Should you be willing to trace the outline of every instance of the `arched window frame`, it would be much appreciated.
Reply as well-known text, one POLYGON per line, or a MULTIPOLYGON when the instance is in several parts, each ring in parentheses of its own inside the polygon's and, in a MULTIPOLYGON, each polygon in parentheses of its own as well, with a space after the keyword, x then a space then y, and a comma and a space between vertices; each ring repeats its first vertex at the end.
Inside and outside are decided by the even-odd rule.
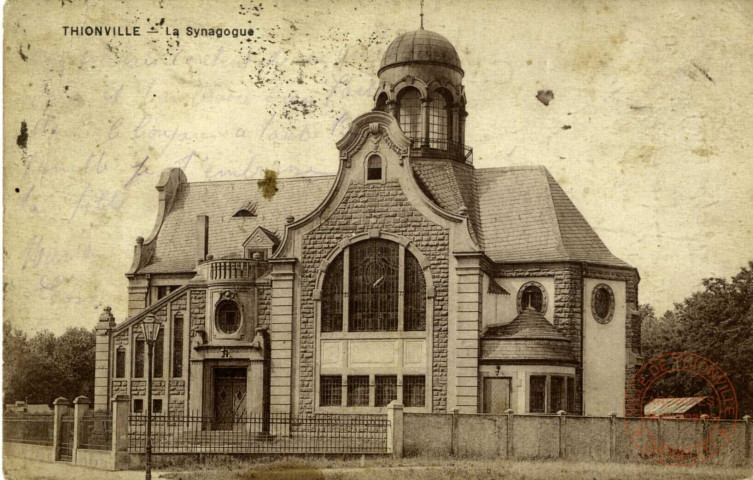
POLYGON ((546 288, 540 283, 536 281, 530 281, 523 284, 519 289, 517 295, 517 307, 518 313, 523 313, 523 296, 526 289, 530 287, 534 287, 538 288, 541 292, 542 296, 542 308, 540 312, 542 315, 546 314, 548 307, 548 300, 546 288))
POLYGON ((453 126, 453 99, 451 94, 445 87, 440 87, 431 91, 429 95, 428 114, 428 120, 429 146, 436 149, 449 150, 450 146, 450 142, 454 141, 453 126))
POLYGON ((424 138, 424 119, 422 101, 424 97, 419 89, 413 86, 407 86, 400 90, 397 96, 395 116, 401 129, 406 136, 412 140, 424 138), (405 97, 410 94, 415 97, 415 104, 408 105, 405 97))
POLYGON ((373 239, 383 239, 398 244, 399 250, 399 274, 398 297, 398 327, 396 332, 413 331, 430 335, 433 319, 433 303, 435 295, 435 291, 428 261, 423 254, 404 237, 384 232, 373 231, 346 239, 324 260, 320 266, 314 293, 314 298, 317 304, 316 312, 317 318, 317 331, 321 333, 323 288, 329 266, 336 260, 338 256, 342 255, 343 273, 342 293, 343 297, 342 320, 342 329, 335 332, 340 333, 350 332, 349 327, 350 256, 350 246, 356 243, 373 239), (406 251, 416 259, 423 274, 425 297, 425 324, 423 330, 405 330, 405 287, 406 251))
POLYGON ((369 156, 365 159, 364 168, 364 177, 366 183, 384 183, 386 176, 386 163, 382 157, 378 155, 374 154, 369 156), (370 178, 370 172, 374 168, 379 168, 379 178, 370 178), (372 167, 372 164, 378 162, 378 167, 372 167))

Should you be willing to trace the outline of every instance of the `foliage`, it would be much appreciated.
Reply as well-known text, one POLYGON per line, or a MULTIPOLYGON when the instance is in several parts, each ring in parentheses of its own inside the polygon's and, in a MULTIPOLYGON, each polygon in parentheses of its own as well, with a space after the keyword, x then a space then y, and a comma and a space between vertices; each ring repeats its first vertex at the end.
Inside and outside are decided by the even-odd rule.
MULTIPOLYGON (((708 278, 703 280, 704 290, 693 294, 682 302, 675 304, 674 309, 657 318, 651 305, 643 305, 640 309, 642 320, 642 352, 646 359, 670 352, 685 351, 701 355, 713 361, 725 371, 735 388, 739 407, 739 415, 753 414, 753 260, 729 281, 721 278, 708 278)), ((664 396, 699 396, 711 393, 706 382, 689 379, 687 375, 667 378, 656 386, 657 392, 664 396)))
POLYGON ((3 324, 3 389, 4 403, 9 403, 19 400, 25 400, 31 404, 51 404, 55 398, 62 396, 71 400, 81 394, 93 399, 94 366, 95 362, 95 334, 82 328, 69 328, 59 337, 48 331, 42 331, 30 338, 22 331, 14 327, 6 320, 3 324))

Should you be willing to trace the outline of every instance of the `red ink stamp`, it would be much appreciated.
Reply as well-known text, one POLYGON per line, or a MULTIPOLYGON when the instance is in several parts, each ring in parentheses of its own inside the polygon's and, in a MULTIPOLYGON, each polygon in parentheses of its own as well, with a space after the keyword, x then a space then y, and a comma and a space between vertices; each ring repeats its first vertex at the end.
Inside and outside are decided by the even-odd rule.
POLYGON ((731 440, 736 424, 738 413, 738 405, 734 387, 724 371, 712 361, 700 355, 689 352, 673 352, 649 359, 636 373, 627 384, 624 406, 624 422, 629 438, 643 456, 661 464, 677 466, 690 466, 704 462, 718 454, 731 440), (659 384, 672 376, 675 382, 688 386, 688 396, 668 398, 658 393, 659 384), (705 394, 698 395, 699 390, 705 394))

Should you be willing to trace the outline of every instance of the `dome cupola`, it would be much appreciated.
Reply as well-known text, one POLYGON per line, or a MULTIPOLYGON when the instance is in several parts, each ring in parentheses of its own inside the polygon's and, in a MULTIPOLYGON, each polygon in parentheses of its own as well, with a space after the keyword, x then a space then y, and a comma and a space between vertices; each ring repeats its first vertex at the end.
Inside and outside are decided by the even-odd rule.
POLYGON ((422 29, 400 34, 389 46, 383 56, 378 73, 380 82, 375 97, 375 110, 391 114, 398 122, 404 134, 412 140, 412 157, 417 158, 437 158, 454 160, 467 164, 472 164, 472 151, 464 145, 466 111, 464 89, 461 81, 464 75, 458 54, 453 45, 441 34, 422 29))

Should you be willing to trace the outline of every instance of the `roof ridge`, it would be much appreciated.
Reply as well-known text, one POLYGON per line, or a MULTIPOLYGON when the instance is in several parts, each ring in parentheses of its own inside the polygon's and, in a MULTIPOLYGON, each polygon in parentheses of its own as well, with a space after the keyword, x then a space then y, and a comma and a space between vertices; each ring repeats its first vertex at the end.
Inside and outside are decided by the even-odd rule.
MULTIPOLYGON (((264 178, 250 178, 248 179, 215 180, 192 182, 188 182, 182 185, 197 185, 220 184, 250 182, 261 180, 264 178)), ((277 177, 277 181, 305 180, 310 179, 323 179, 336 177, 336 174, 328 174, 326 175, 312 175, 308 176, 286 177, 277 177)))
POLYGON ((547 169, 543 166, 539 169, 543 175, 546 182, 546 188, 548 192, 546 196, 546 201, 550 206, 553 213, 556 238, 559 246, 558 248, 561 254, 568 258, 570 257, 570 253, 565 246, 565 243, 562 237, 562 230, 558 213, 557 207, 554 202, 552 188, 550 180, 553 180, 553 178, 547 169))

